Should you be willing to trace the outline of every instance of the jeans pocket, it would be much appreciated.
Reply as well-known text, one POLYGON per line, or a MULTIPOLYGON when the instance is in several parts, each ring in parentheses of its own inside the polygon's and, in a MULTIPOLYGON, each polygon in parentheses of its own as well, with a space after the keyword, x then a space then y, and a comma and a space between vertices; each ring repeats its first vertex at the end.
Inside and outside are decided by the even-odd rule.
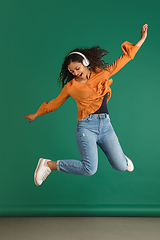
POLYGON ((90 115, 89 115, 84 118, 80 120, 78 120, 78 123, 84 122, 88 122, 90 118, 90 115))

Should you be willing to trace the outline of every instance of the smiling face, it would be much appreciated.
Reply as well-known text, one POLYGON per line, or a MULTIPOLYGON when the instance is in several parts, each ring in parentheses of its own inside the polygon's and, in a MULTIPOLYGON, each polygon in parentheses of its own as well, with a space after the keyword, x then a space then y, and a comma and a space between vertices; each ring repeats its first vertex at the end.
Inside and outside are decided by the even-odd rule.
POLYGON ((90 75, 90 70, 85 66, 81 63, 79 62, 72 62, 68 65, 68 69, 76 78, 76 80, 80 81, 84 80, 88 80, 90 75))

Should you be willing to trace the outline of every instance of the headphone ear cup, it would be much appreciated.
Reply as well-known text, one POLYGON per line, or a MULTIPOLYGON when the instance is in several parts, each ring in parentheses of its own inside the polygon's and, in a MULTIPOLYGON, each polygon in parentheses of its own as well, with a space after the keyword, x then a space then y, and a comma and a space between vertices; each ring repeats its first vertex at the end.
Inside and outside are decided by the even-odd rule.
POLYGON ((84 66, 89 66, 90 63, 88 59, 86 57, 85 60, 84 58, 82 62, 84 66))

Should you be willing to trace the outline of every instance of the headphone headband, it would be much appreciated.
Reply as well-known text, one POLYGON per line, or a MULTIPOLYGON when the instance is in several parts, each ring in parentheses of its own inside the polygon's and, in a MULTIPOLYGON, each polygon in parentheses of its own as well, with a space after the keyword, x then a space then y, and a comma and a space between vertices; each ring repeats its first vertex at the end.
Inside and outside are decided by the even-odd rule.
POLYGON ((77 54, 83 57, 83 61, 82 62, 84 66, 89 66, 90 62, 89 61, 85 56, 85 55, 79 52, 72 52, 67 56, 70 56, 72 54, 77 54))

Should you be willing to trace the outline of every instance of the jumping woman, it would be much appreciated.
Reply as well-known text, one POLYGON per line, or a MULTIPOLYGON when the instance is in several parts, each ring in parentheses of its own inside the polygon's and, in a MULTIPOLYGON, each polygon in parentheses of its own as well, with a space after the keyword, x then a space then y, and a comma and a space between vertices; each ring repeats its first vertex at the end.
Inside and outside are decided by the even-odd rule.
POLYGON ((97 144, 102 150, 115 170, 132 172, 134 170, 134 166, 131 160, 124 154, 117 137, 111 124, 107 107, 107 103, 111 96, 111 91, 110 86, 112 82, 110 78, 132 59, 133 59, 136 53, 144 42, 147 36, 148 25, 146 24, 142 27, 141 34, 141 38, 135 45, 128 42, 124 42, 121 47, 123 52, 123 55, 110 65, 106 64, 102 59, 108 52, 98 46, 96 46, 89 48, 75 49, 66 56, 63 63, 59 77, 59 82, 63 89, 56 99, 54 99, 49 102, 44 102, 40 107, 36 113, 26 115, 25 118, 30 119, 29 123, 36 119, 39 116, 54 111, 64 103, 70 96, 75 99, 78 108, 76 132, 77 145, 80 153, 81 161, 72 159, 68 160, 64 160, 52 161, 48 159, 40 158, 34 174, 34 181, 37 186, 41 185, 48 175, 54 170, 62 171, 62 172, 86 176, 90 176, 96 173, 98 164, 97 144))

